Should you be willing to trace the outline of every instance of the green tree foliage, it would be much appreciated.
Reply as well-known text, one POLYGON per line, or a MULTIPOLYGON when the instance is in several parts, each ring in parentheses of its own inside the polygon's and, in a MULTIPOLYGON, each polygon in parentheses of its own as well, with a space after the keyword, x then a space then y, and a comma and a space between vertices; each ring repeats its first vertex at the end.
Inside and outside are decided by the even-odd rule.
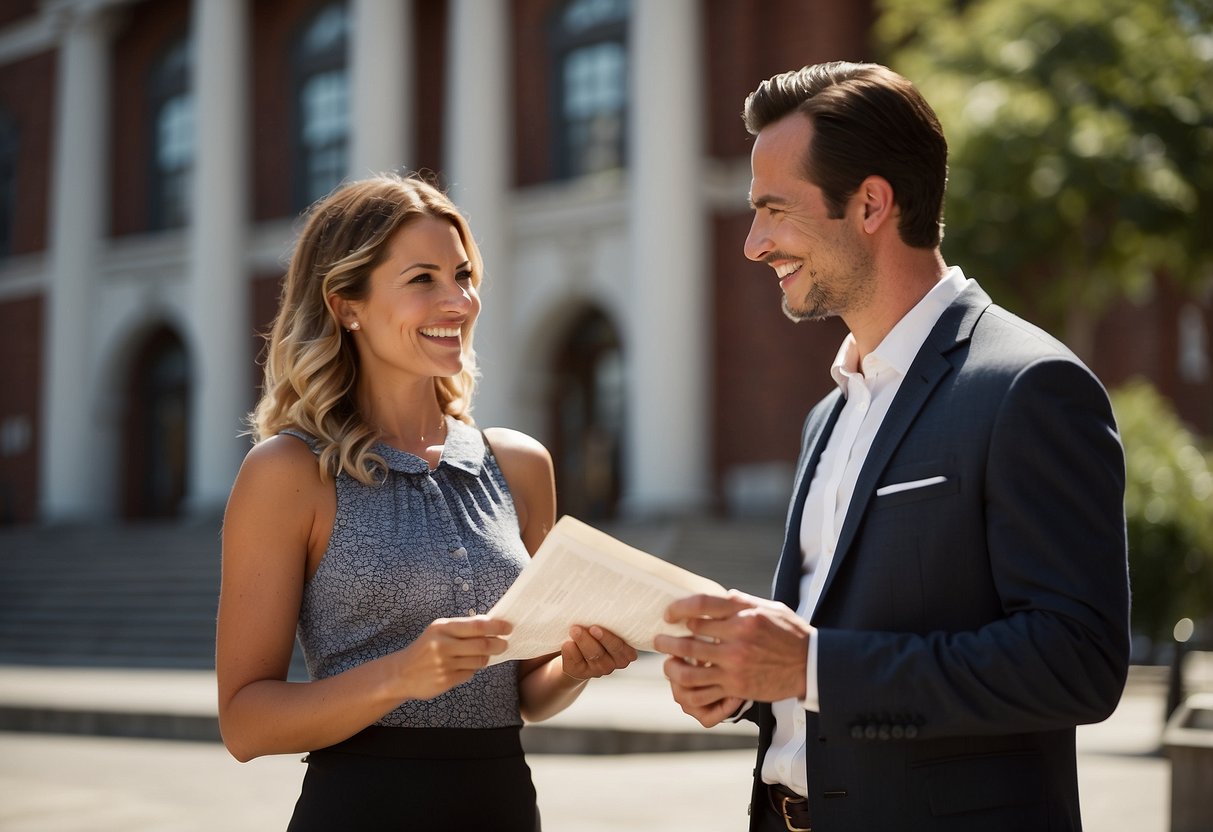
POLYGON ((1070 322, 1072 314, 1090 319, 1115 298, 1147 292, 1158 273, 1194 290, 1213 281, 1213 0, 881 0, 876 34, 889 64, 915 81, 940 115, 951 149, 945 256, 984 283, 1002 303, 1029 311, 1049 327, 1070 322))
POLYGON ((1132 382, 1112 393, 1113 405, 1125 450, 1127 467, 1126 508, 1133 603, 1133 630, 1157 641, 1168 638, 1176 621, 1184 617, 1200 620, 1213 613, 1213 460, 1176 416, 1169 403, 1146 382, 1132 382))

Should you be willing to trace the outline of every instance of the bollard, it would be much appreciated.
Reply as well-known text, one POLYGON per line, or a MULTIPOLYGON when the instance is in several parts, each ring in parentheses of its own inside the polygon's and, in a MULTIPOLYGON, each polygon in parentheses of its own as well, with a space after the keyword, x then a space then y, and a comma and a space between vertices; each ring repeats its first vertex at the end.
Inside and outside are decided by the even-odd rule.
POLYGON ((1167 723, 1162 738, 1167 757, 1171 760, 1171 821, 1170 832, 1208 832, 1213 829, 1213 754, 1213 694, 1203 693, 1189 696, 1176 710, 1167 723))
POLYGON ((1194 633, 1194 622, 1189 618, 1183 618, 1178 621, 1173 629, 1174 649, 1170 666, 1168 680, 1168 690, 1166 704, 1165 720, 1169 720, 1184 698, 1183 665, 1184 658, 1187 651, 1187 643, 1194 633))

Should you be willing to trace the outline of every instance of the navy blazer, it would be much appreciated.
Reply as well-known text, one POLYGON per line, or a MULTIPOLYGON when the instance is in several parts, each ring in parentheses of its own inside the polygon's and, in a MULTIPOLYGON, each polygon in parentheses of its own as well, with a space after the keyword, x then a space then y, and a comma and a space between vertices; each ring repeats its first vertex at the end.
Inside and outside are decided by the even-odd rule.
MULTIPOLYGON (((1079 830, 1080 826, 1074 726, 1106 719, 1120 699, 1129 665, 1128 580, 1124 512, 1124 457, 1106 392, 1089 370, 1064 346, 1039 329, 995 306, 983 291, 971 284, 941 316, 908 371, 861 468, 824 588, 810 622, 817 628, 820 713, 808 712, 807 766, 811 817, 817 832, 1079 830), (878 488, 939 477, 944 481, 877 496, 878 488)), ((843 404, 836 389, 809 413, 772 597, 796 608, 802 559, 799 537, 803 505, 820 456, 843 404)), ((754 800, 763 800, 760 766, 774 729, 770 706, 761 703, 747 714, 761 726, 754 800)))

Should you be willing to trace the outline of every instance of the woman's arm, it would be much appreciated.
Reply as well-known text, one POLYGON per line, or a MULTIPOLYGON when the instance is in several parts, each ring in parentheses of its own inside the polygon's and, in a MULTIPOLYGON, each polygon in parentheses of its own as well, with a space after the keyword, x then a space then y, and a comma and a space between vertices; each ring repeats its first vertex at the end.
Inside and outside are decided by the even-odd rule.
POLYGON ((503 428, 485 429, 493 453, 506 480, 517 514, 522 541, 532 557, 556 521, 556 496, 553 464, 550 454, 540 442, 521 432, 503 428))
MULTIPOLYGON (((523 718, 531 722, 544 720, 558 713, 577 699, 588 679, 606 675, 636 659, 636 651, 612 633, 598 626, 588 628, 574 626, 560 653, 523 661, 519 676, 520 707, 523 718)), ((554 470, 550 455, 543 445, 529 436, 512 430, 498 428, 485 431, 509 486, 518 516, 522 541, 533 556, 554 524, 556 517, 554 470)))
POLYGON ((376 721, 408 698, 430 698, 468 679, 506 645, 498 636, 508 632, 508 625, 482 617, 435 621, 410 647, 318 682, 286 682, 305 579, 323 555, 335 510, 334 486, 320 478, 315 456, 302 442, 284 435, 258 444, 248 455, 233 487, 224 521, 222 581, 217 630, 217 668, 220 727, 226 747, 241 762, 266 754, 302 752, 335 744, 376 721))

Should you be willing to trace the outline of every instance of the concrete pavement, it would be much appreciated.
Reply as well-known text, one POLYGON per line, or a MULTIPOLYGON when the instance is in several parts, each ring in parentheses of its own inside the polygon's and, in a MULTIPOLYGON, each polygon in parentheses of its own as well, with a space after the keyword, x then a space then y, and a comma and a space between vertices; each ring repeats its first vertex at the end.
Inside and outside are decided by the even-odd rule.
MULTIPOLYGON (((0 736, 0 828, 9 832, 137 832, 201 830, 264 830, 285 828, 304 771, 295 754, 236 763, 217 742, 100 736, 96 733, 171 733, 175 726, 214 724, 214 690, 212 674, 198 671, 126 671, 0 666, 0 713, 8 722, 0 736), (57 712, 65 728, 92 730, 92 734, 41 733, 28 730, 57 712), (22 726, 19 714, 35 715, 22 726)), ((527 744, 546 830, 560 832, 606 832, 610 830, 743 830, 754 739, 750 725, 702 729, 670 701, 656 656, 646 655, 627 671, 592 683, 578 703, 548 723, 527 728, 527 744), (698 750, 731 745, 745 750, 698 750)), ((1085 828, 1094 832, 1167 832, 1169 814, 1170 762, 1158 753, 1166 691, 1159 670, 1137 667, 1117 713, 1103 724, 1079 728, 1079 767, 1085 828)), ((1192 679, 1203 687, 1213 679, 1203 664, 1192 679)))

